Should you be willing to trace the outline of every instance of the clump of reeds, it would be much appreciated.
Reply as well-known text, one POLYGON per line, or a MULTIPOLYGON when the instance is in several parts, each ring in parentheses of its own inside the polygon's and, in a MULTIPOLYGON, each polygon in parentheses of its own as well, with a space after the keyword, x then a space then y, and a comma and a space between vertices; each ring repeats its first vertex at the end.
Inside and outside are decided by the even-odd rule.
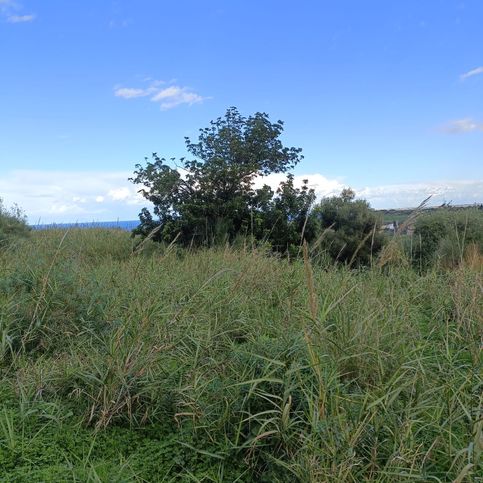
MULTIPOLYGON (((24 481, 30 473, 40 481, 155 481, 161 474, 173 481, 472 481, 481 474, 481 290, 480 255, 468 247, 462 264, 452 271, 430 270, 420 273, 401 262, 391 270, 359 269, 329 264, 321 267, 311 259, 311 248, 304 243, 300 261, 271 257, 255 247, 237 250, 227 247, 181 252, 169 249, 133 252, 130 236, 116 231, 71 231, 66 235, 57 231, 33 234, 29 242, 18 247, 16 257, 0 253, 0 405, 0 472, 7 481, 24 481)), ((387 263, 393 263, 399 255, 386 251, 387 263)))

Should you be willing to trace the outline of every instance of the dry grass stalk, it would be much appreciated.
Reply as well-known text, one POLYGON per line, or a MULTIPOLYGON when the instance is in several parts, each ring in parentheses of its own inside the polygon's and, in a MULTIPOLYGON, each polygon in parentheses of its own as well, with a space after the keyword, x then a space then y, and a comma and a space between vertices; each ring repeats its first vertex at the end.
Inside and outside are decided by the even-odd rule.
MULTIPOLYGON (((304 336, 307 346, 311 365, 315 372, 318 380, 318 390, 319 394, 318 401, 318 407, 319 417, 321 418, 325 417, 325 408, 326 392, 323 378, 320 367, 320 362, 316 352, 313 347, 313 343, 310 332, 306 328, 304 331, 304 336)), ((309 306, 311 317, 313 322, 316 322, 318 314, 318 307, 312 268, 309 257, 307 243, 304 239, 303 249, 304 267, 309 295, 309 306)))
POLYGON ((415 221, 426 207, 432 195, 430 195, 420 203, 418 207, 414 209, 408 217, 398 228, 394 234, 393 238, 384 246, 379 255, 378 266, 381 268, 390 263, 394 263, 405 266, 409 264, 400 245, 400 236, 409 227, 413 225, 415 221))
POLYGON ((309 295, 309 306, 312 319, 315 321, 317 317, 318 311, 317 301, 314 284, 312 267, 310 261, 308 253, 307 243, 304 239, 303 249, 304 267, 309 295))

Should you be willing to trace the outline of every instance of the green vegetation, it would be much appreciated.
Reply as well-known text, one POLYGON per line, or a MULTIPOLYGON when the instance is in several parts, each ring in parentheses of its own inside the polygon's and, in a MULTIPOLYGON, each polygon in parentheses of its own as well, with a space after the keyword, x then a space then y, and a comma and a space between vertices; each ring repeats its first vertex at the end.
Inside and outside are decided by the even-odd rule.
POLYGON ((370 209, 369 204, 363 200, 355 200, 355 193, 349 189, 344 189, 340 195, 322 200, 313 210, 313 215, 318 221, 320 227, 324 230, 320 246, 334 260, 346 263, 351 267, 356 260, 358 264, 368 265, 383 247, 384 235, 380 232, 381 220, 374 211, 370 209))
POLYGON ((302 159, 299 148, 285 148, 281 142, 283 122, 271 123, 263 112, 244 118, 233 108, 201 132, 197 144, 185 139, 192 160, 180 159, 182 170, 175 169, 155 154, 145 167, 137 165, 133 180, 154 207, 154 216, 145 208, 133 236, 118 230, 88 229, 29 231, 21 210, 0 208, 0 482, 81 481, 254 482, 473 481, 483 472, 481 457, 483 446, 481 346, 483 218, 482 210, 422 212, 426 202, 404 220, 405 228, 391 237, 381 234, 381 216, 349 189, 315 204, 315 194, 306 181, 297 188, 290 173, 277 189, 254 187, 256 176, 287 172, 302 159))
POLYGON ((466 256, 449 272, 436 266, 419 274, 410 264, 391 263, 391 251, 384 249, 385 263, 351 270, 343 265, 322 264, 314 244, 304 250, 305 258, 289 260, 246 242, 238 249, 223 247, 191 249, 144 240, 141 245, 120 230, 37 231, 0 250, 0 482, 72 481, 323 482, 476 481, 482 470, 481 454, 483 447, 481 354, 480 349, 482 303, 481 255, 475 251, 470 262, 466 256))
POLYGON ((476 209, 467 209, 463 210, 453 209, 443 209, 433 212, 427 212, 416 219, 415 227, 414 261, 424 267, 432 266, 436 264, 445 266, 449 268, 459 264, 468 252, 468 247, 478 253, 483 253, 483 211, 476 209))
MULTIPOLYGON (((152 162, 147 162, 146 167, 137 164, 133 182, 142 186, 141 192, 154 206, 156 221, 145 207, 140 215, 141 224, 134 233, 148 236, 157 227, 152 239, 170 242, 175 239, 184 246, 208 246, 233 241, 240 236, 274 240, 273 233, 274 228, 285 233, 284 239, 275 239, 275 246, 285 252, 292 244, 300 245, 300 230, 305 220, 305 215, 316 197, 306 184, 303 189, 294 189, 292 176, 282 183, 276 194, 267 184, 260 189, 254 189, 255 177, 277 173, 284 173, 295 166, 302 158, 300 148, 285 148, 279 138, 284 130, 282 120, 271 124, 267 114, 259 112, 245 119, 235 107, 227 110, 224 117, 211 122, 209 127, 200 130, 198 143, 185 138, 187 151, 194 159, 180 158, 180 169, 173 168, 154 152, 152 162), (287 233, 295 233, 296 239, 287 239, 287 233), (290 225, 295 225, 295 230, 290 229, 290 225)), ((176 160, 171 158, 171 166, 176 160)))
POLYGON ((4 247, 15 241, 20 237, 24 237, 28 235, 29 229, 27 225, 25 216, 21 209, 16 205, 9 209, 5 207, 1 198, 0 199, 0 250, 4 247))
POLYGON ((274 173, 286 173, 303 159, 300 148, 285 147, 280 140, 283 130, 283 121, 271 123, 267 114, 259 112, 245 119, 235 107, 228 109, 224 117, 211 122, 209 127, 200 130, 198 142, 185 139, 188 152, 194 159, 180 158, 180 167, 174 168, 175 158, 171 159, 169 164, 154 152, 152 163, 146 159, 146 166, 137 165, 132 181, 142 187, 140 191, 154 206, 155 219, 146 207, 140 214, 140 225, 134 230, 134 234, 169 243, 174 242, 184 247, 215 246, 247 239, 269 246, 273 251, 294 256, 299 255, 302 239, 311 242, 323 236, 325 243, 321 248, 335 260, 366 265, 379 250, 382 244, 379 228, 381 221, 365 201, 355 201, 353 192, 346 188, 339 197, 330 198, 314 208, 315 194, 305 179, 301 187, 295 187, 293 175, 288 173, 275 192, 266 184, 256 189, 255 179, 274 173))
MULTIPOLYGON (((376 210, 377 213, 383 217, 383 223, 391 223, 395 221, 400 224, 406 221, 414 210, 414 208, 410 208, 406 209, 386 209, 376 210)), ((462 211, 469 210, 482 209, 483 205, 469 205, 454 207, 450 204, 444 204, 440 206, 425 207, 424 210, 426 214, 435 213, 442 210, 455 210, 462 211)))

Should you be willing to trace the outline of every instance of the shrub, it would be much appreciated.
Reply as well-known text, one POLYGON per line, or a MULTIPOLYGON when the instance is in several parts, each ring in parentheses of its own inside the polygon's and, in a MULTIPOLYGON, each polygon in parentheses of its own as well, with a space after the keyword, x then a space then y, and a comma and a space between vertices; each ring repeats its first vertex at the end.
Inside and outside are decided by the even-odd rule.
POLYGON ((322 249, 328 252, 333 260, 358 265, 366 265, 370 263, 371 257, 379 252, 383 245, 384 235, 380 232, 381 220, 365 200, 355 200, 355 193, 350 189, 344 189, 340 195, 322 200, 314 209, 314 216, 319 220, 321 227, 325 231, 320 245, 322 249))
POLYGON ((419 217, 415 224, 414 256, 413 260, 415 265, 421 268, 427 268, 436 264, 445 267, 454 267, 463 261, 468 247, 472 246, 474 250, 483 251, 483 211, 479 209, 461 210, 449 209, 428 212, 419 217))
POLYGON ((30 230, 26 222, 26 217, 22 210, 16 205, 15 205, 9 209, 5 207, 1 198, 0 199, 0 247, 7 245, 16 238, 27 236, 30 230))

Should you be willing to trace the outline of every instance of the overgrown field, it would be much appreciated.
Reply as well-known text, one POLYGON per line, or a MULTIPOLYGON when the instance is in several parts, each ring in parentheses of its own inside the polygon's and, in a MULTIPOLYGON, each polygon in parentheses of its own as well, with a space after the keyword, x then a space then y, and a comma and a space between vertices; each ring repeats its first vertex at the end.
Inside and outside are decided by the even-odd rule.
POLYGON ((319 482, 480 481, 483 474, 481 456, 483 447, 481 350, 482 280, 478 265, 464 265, 448 271, 431 270, 421 275, 405 266, 354 270, 280 258, 248 248, 186 251, 146 243, 134 253, 128 233, 104 230, 49 231, 33 232, 29 238, 0 249, 0 482, 68 481, 319 482))

